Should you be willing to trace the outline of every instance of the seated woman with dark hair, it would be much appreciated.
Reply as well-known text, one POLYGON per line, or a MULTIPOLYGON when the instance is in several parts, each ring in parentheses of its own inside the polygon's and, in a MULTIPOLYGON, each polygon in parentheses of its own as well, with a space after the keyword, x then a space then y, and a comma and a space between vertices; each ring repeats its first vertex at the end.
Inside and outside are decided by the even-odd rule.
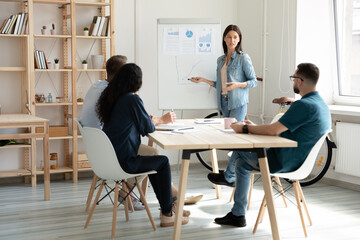
MULTIPOLYGON (((114 147, 119 163, 124 170, 129 173, 138 173, 153 170, 157 170, 156 174, 148 175, 161 208, 161 220, 160 227, 174 226, 174 211, 172 203, 171 184, 171 174, 169 162, 167 157, 162 155, 152 156, 143 156, 137 155, 139 147, 141 142, 140 135, 144 136, 156 130, 151 119, 145 109, 142 101, 137 93, 142 85, 142 70, 135 64, 124 64, 119 70, 107 87, 102 93, 97 104, 97 113, 101 122, 103 123, 103 130, 108 136, 114 147)), ((184 210, 182 224, 189 223, 188 215, 184 210)))

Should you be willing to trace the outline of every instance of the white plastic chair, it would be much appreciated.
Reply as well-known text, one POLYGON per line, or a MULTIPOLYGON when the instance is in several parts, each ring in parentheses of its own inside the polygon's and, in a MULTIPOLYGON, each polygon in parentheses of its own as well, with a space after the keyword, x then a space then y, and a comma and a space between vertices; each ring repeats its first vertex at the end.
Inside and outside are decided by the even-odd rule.
MULTIPOLYGON (((285 178, 289 179, 293 181, 293 186, 298 209, 305 237, 307 237, 307 233, 302 211, 301 207, 301 203, 302 203, 307 215, 310 225, 312 225, 312 223, 308 210, 306 203, 299 180, 306 178, 311 173, 321 147, 325 141, 326 137, 332 130, 330 129, 319 139, 313 147, 305 160, 301 166, 296 170, 292 172, 269 174, 272 176, 281 178, 285 178)), ((262 221, 266 208, 266 201, 264 196, 254 228, 252 233, 255 233, 257 229, 258 224, 262 221)))
MULTIPOLYGON (((126 173, 121 167, 119 163, 114 149, 112 144, 105 133, 101 129, 87 127, 83 127, 82 130, 83 140, 85 147, 87 156, 93 170, 98 177, 102 179, 102 181, 85 224, 84 228, 87 228, 93 214, 103 188, 106 181, 114 181, 115 184, 113 212, 112 231, 112 238, 115 238, 116 222, 119 190, 120 183, 122 183, 123 190, 128 191, 126 183, 126 179, 130 178, 134 178, 140 195, 140 198, 144 205, 150 221, 155 232, 156 227, 141 187, 139 183, 149 174, 155 174, 157 171, 150 171, 142 173, 132 174, 126 173)), ((128 206, 129 197, 125 197, 125 209, 126 221, 129 221, 128 206)), ((132 191, 130 190, 127 195, 132 191)))
MULTIPOLYGON (((97 183, 101 181, 101 177, 100 179, 96 174, 94 174, 87 198, 85 212, 88 212, 91 202, 92 198, 96 188, 97 188, 97 183)), ((76 118, 74 119, 78 126, 78 129, 82 135, 83 127, 79 119, 76 118)), ((132 212, 134 212, 135 211, 133 206, 132 201, 129 201, 129 206, 132 212)), ((145 193, 143 189, 143 191, 146 198, 146 191, 145 193)))

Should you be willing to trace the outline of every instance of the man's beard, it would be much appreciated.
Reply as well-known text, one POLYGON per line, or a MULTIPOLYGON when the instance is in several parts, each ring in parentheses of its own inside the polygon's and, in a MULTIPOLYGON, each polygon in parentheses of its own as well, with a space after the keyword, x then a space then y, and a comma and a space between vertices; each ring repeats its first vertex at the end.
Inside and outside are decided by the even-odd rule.
POLYGON ((295 85, 293 88, 294 93, 299 94, 300 90, 299 92, 299 87, 298 89, 295 85))

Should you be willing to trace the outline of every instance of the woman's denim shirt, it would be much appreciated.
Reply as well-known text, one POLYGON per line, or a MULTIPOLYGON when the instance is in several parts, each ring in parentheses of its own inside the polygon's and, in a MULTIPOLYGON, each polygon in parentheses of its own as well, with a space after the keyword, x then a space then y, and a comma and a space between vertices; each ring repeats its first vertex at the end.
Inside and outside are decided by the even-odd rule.
MULTIPOLYGON (((255 73, 250 57, 246 53, 240 52, 240 54, 235 51, 232 55, 227 67, 227 82, 247 82, 248 84, 246 88, 235 88, 234 90, 228 91, 228 109, 231 110, 239 107, 243 105, 248 103, 249 88, 253 88, 257 86, 257 82, 255 73)), ((217 96, 218 108, 221 109, 221 73, 221 69, 225 63, 226 57, 224 54, 217 59, 217 77, 216 81, 213 86, 217 89, 217 96), (218 88, 215 86, 220 86, 218 88)))

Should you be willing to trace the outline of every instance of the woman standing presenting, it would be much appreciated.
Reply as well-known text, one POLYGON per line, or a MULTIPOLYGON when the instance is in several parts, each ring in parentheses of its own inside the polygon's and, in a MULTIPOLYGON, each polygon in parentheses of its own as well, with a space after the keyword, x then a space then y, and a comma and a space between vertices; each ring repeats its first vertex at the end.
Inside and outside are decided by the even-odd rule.
MULTIPOLYGON (((193 77, 189 80, 195 83, 204 82, 217 89, 217 95, 218 109, 221 110, 224 117, 233 117, 239 122, 244 120, 247 112, 248 97, 249 93, 249 88, 253 88, 257 86, 257 82, 255 72, 250 57, 242 51, 242 35, 240 29, 235 25, 228 25, 223 34, 223 42, 222 42, 224 54, 217 59, 216 81, 212 81, 201 77, 193 77)), ((214 175, 210 173, 208 176, 209 180, 219 185, 220 180, 225 180, 228 186, 232 186, 235 181, 235 163, 229 162, 227 168, 222 176, 225 179, 213 179, 214 175)))
POLYGON ((224 54, 217 59, 217 78, 215 82, 201 77, 193 77, 189 80, 195 83, 204 82, 217 89, 217 95, 218 109, 221 110, 224 117, 234 117, 238 121, 244 121, 247 112, 248 96, 248 89, 256 87, 257 83, 255 72, 250 58, 246 53, 242 52, 242 35, 239 28, 235 25, 228 25, 223 34, 223 42, 222 42, 224 54))

